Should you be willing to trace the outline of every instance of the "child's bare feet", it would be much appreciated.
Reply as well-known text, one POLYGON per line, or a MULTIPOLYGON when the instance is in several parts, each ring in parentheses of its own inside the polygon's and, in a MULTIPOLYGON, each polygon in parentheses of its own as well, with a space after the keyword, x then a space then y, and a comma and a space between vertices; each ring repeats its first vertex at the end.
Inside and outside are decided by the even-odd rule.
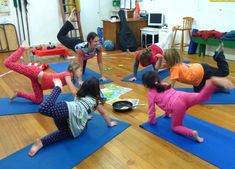
POLYGON ((213 76, 212 78, 211 76, 211 81, 217 86, 225 88, 233 88, 234 86, 232 82, 226 78, 221 77, 217 77, 213 76))
POLYGON ((76 10, 77 9, 73 8, 68 19, 70 22, 75 22, 76 20, 76 10))
POLYGON ((19 91, 15 90, 14 91, 14 92, 12 96, 10 98, 10 103, 13 103, 15 98, 17 97, 17 92, 19 91))
POLYGON ((54 86, 57 86, 61 88, 62 90, 62 83, 60 79, 56 78, 53 79, 54 86))
POLYGON ((25 49, 29 49, 29 45, 27 41, 23 41, 21 45, 21 47, 23 47, 25 49))
POLYGON ((216 52, 220 53, 222 51, 224 46, 223 41, 220 41, 219 45, 216 50, 216 52))
POLYGON ((40 139, 37 139, 34 143, 29 152, 28 155, 32 157, 33 156, 43 147, 43 145, 40 139))
POLYGON ((195 130, 193 130, 193 136, 197 142, 202 143, 204 140, 204 138, 200 137, 199 136, 197 131, 195 130))

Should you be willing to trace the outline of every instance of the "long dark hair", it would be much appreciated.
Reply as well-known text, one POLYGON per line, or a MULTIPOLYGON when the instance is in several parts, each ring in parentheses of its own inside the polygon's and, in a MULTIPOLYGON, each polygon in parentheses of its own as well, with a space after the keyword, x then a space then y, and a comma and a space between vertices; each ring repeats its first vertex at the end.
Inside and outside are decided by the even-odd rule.
POLYGON ((80 98, 87 96, 93 97, 97 102, 97 104, 96 107, 99 103, 104 104, 105 102, 105 98, 102 98, 101 95, 101 91, 99 85, 99 80, 97 78, 93 77, 92 78, 88 78, 90 79, 84 81, 81 87, 78 91, 77 93, 77 97, 80 98))
POLYGON ((99 36, 94 32, 90 32, 87 36, 87 42, 91 42, 90 41, 95 39, 95 38, 99 36))
POLYGON ((154 87, 157 91, 158 92, 162 92, 169 89, 170 87, 171 89, 171 85, 163 84, 161 83, 158 73, 155 71, 149 71, 145 73, 144 73, 142 77, 143 85, 148 88, 153 89, 154 87))
POLYGON ((140 63, 144 65, 149 65, 151 62, 152 52, 151 54, 152 50, 150 47, 145 49, 141 52, 139 59, 140 63))

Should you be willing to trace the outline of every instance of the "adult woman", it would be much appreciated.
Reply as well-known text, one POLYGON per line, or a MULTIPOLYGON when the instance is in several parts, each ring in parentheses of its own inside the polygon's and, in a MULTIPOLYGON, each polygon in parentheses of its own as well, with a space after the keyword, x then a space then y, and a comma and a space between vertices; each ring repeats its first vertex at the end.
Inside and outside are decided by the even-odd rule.
MULTIPOLYGON (((104 77, 103 72, 102 52, 102 47, 99 43, 99 39, 98 35, 94 32, 90 32, 87 37, 87 42, 83 42, 83 41, 77 38, 72 38, 67 36, 68 32, 72 30, 74 30, 74 25, 73 27, 72 21, 73 23, 76 19, 75 9, 73 9, 68 19, 64 24, 60 30, 57 35, 58 40, 65 46, 70 49, 71 49, 77 53, 78 55, 78 60, 83 70, 82 69, 83 74, 84 74, 86 66, 87 60, 97 56, 97 61, 99 68, 101 76, 101 80, 105 81, 108 80, 104 77)), ((82 79, 79 80, 82 81, 82 79)))

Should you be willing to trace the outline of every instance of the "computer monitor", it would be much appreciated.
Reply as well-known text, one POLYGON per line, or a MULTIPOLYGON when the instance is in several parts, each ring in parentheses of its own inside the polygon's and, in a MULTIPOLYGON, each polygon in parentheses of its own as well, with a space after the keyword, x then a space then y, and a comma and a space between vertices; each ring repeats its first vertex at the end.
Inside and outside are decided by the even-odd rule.
POLYGON ((148 16, 148 26, 152 26, 161 27, 164 25, 164 18, 162 13, 149 13, 148 16))

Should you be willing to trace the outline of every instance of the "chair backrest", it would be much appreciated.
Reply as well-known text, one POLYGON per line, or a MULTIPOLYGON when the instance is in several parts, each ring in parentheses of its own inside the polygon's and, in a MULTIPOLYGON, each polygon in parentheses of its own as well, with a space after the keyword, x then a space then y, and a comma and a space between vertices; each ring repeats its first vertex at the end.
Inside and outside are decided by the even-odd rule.
POLYGON ((190 17, 183 17, 183 29, 192 29, 192 26, 194 18, 190 17))

